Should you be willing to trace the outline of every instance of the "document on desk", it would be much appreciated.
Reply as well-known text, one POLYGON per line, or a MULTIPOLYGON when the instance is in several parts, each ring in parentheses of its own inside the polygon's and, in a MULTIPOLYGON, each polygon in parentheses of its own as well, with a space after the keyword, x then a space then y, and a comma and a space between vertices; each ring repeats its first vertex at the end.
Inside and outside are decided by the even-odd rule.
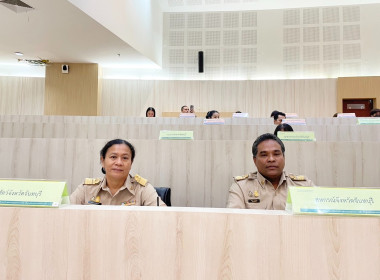
POLYGON ((380 215, 380 188, 347 188, 313 187, 300 187, 292 186, 289 187, 286 210, 295 214, 316 214, 339 215, 380 215))
POLYGON ((66 182, 45 180, 9 179, 0 179, 0 206, 7 206, 38 207, 58 207, 62 204, 69 204, 69 199, 66 182))

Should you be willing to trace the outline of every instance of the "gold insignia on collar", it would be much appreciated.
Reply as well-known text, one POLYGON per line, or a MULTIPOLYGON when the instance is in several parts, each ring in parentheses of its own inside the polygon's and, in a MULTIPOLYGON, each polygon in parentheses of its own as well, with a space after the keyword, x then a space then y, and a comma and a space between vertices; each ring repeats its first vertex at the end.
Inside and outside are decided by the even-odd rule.
POLYGON ((246 175, 242 176, 238 176, 234 177, 236 181, 238 181, 246 179, 250 176, 249 175, 246 175))
POLYGON ((147 182, 147 179, 143 178, 140 176, 136 174, 134 177, 135 181, 141 185, 144 186, 146 186, 147 182))
POLYGON ((260 196, 259 195, 258 191, 256 190, 255 189, 254 196, 256 197, 260 196))
POLYGON ((290 174, 289 176, 291 180, 296 181, 306 181, 306 180, 305 176, 301 175, 294 175, 290 174))
POLYGON ((97 178, 85 178, 84 183, 84 185, 95 185, 100 183, 101 179, 97 178))
POLYGON ((253 195, 252 191, 249 191, 248 194, 249 197, 253 197, 253 195))

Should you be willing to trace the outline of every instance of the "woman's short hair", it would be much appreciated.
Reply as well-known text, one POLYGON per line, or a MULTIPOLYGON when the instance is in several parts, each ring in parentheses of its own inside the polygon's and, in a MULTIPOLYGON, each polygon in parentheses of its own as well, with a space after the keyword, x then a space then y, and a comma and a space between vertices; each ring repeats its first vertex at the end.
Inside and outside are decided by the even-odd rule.
MULTIPOLYGON (((106 154, 109 148, 114 145, 121 144, 128 146, 131 151, 131 159, 132 163, 135 157, 135 149, 133 145, 127 141, 122 139, 115 139, 106 143, 104 147, 101 149, 100 153, 100 157, 103 159, 105 159, 106 154)), ((105 171, 103 167, 101 172, 105 174, 105 171)))
POLYGON ((218 113, 219 115, 219 112, 215 110, 213 110, 209 111, 206 115, 206 119, 211 119, 214 113, 218 113))
POLYGON ((278 136, 277 135, 278 131, 294 131, 292 127, 288 124, 284 123, 285 124, 279 124, 276 128, 274 132, 274 135, 278 136))
POLYGON ((152 107, 148 107, 146 111, 146 118, 149 111, 153 111, 154 113, 154 117, 156 117, 156 113, 154 108, 152 107))

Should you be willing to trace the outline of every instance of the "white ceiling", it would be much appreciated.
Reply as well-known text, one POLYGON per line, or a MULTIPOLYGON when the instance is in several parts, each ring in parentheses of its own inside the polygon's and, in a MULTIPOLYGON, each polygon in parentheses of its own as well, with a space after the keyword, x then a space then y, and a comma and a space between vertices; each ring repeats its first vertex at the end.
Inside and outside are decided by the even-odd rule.
POLYGON ((0 20, 1 24, 0 35, 1 40, 0 49, 0 63, 12 64, 17 62, 18 56, 14 55, 15 50, 24 53, 23 59, 48 59, 52 62, 88 63, 111 64, 123 64, 127 63, 131 65, 140 64, 152 64, 150 60, 132 48, 125 42, 66 0, 26 0, 25 2, 36 9, 27 12, 17 13, 0 4, 0 20))
MULTIPOLYGON (((153 68, 158 66, 150 60, 117 36, 99 23, 66 0, 25 0, 26 3, 36 9, 27 12, 17 13, 0 4, 0 21, 1 25, 0 34, 1 41, 0 46, 0 69, 6 65, 20 65, 17 61, 18 57, 13 53, 17 51, 24 53, 23 59, 48 59, 52 62, 81 63, 98 63, 106 67, 128 67, 153 68)), ((160 1, 162 12, 168 12, 246 10, 281 9, 287 8, 346 5, 380 3, 380 1, 363 0, 228 0, 145 0, 149 1, 160 1)), ((142 0, 119 0, 119 3, 123 1, 136 2, 142 0)), ((133 26, 126 26, 125 28, 133 29, 133 26)), ((143 16, 140 21, 145 21, 143 16)), ((90 4, 96 3, 92 0, 90 4)), ((144 34, 145 37, 151 34, 144 34)))

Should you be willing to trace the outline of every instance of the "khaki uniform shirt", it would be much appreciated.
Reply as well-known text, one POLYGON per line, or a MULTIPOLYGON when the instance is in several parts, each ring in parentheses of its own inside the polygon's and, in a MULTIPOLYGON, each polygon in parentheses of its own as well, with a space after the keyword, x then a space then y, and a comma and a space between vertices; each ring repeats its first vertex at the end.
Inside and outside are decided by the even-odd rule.
POLYGON ((259 209, 276 210, 285 210, 288 191, 288 186, 314 186, 312 181, 301 175, 297 176, 283 172, 277 189, 274 188, 270 181, 266 180, 259 172, 255 172, 243 177, 239 176, 234 178, 234 182, 230 188, 227 208, 259 209))
MULTIPOLYGON (((102 180, 98 179, 86 179, 84 183, 78 186, 76 190, 70 195, 70 200, 71 204, 91 204, 114 205, 137 206, 157 206, 157 200, 158 194, 152 185, 148 183, 146 179, 144 179, 137 175, 133 177, 129 174, 123 186, 113 195, 111 194, 110 190, 106 184, 106 176, 102 180)), ((166 206, 164 202, 159 198, 159 206, 166 206)))

